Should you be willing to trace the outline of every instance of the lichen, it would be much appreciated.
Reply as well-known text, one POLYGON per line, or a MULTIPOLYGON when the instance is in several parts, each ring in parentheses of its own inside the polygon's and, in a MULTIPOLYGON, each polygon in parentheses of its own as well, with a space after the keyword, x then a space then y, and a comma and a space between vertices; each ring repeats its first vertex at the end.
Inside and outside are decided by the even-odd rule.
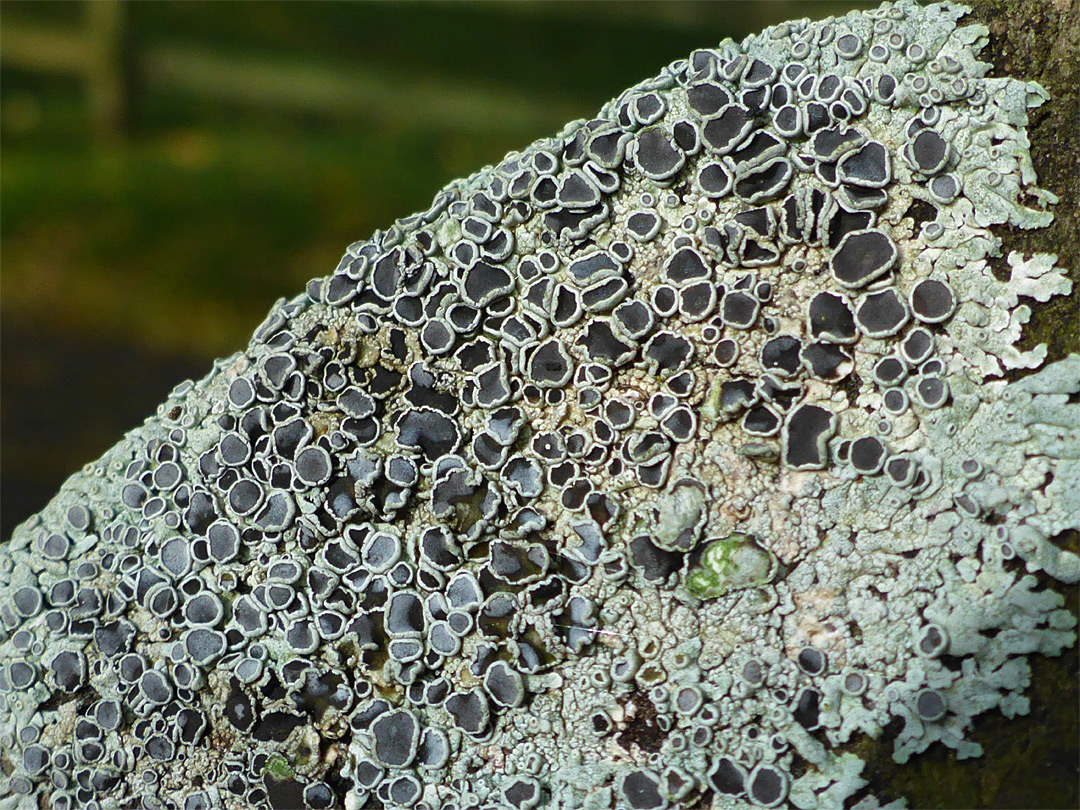
POLYGON ((767 550, 760 547, 752 538, 739 532, 728 537, 712 541, 706 547, 698 565, 690 567, 686 579, 687 590, 694 596, 705 599, 718 597, 732 590, 764 584, 771 579, 776 568, 776 560, 767 550))
POLYGON ((971 730, 979 716, 1027 714, 1031 655, 1057 656, 1077 638, 1062 596, 1040 583, 1080 581, 1080 556, 1053 540, 1080 516, 1080 354, 1047 363, 1046 347, 1019 343, 1033 308, 1072 289, 1055 255, 1010 251, 1002 274, 995 228, 1046 228, 1055 197, 1037 187, 1024 125, 1047 94, 1036 84, 987 76, 985 27, 959 24, 962 6, 901 2, 823 22, 797 21, 690 55, 560 133, 444 189, 429 209, 351 246, 334 272, 273 309, 244 351, 219 361, 203 380, 180 384, 153 417, 76 476, 0 550, 0 807, 455 808, 880 807, 862 756, 867 740, 887 740, 897 767, 939 744, 963 759, 981 755, 971 730))
POLYGON ((294 772, 285 757, 280 755, 272 755, 267 760, 265 766, 265 773, 277 780, 282 781, 294 777, 294 772))

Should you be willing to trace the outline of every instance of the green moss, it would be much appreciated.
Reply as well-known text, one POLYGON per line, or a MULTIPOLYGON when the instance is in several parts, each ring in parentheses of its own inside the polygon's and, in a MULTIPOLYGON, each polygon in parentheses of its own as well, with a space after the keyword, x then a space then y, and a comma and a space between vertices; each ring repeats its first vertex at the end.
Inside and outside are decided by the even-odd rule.
POLYGON ((287 759, 281 755, 272 755, 268 759, 264 767, 264 773, 279 781, 290 779, 295 775, 287 759))
POLYGON ((776 558, 767 550, 758 545, 750 535, 736 533, 725 538, 712 541, 707 545, 698 564, 689 573, 686 580, 687 590, 694 596, 704 599, 715 598, 733 590, 761 585, 770 579, 776 568, 776 558))

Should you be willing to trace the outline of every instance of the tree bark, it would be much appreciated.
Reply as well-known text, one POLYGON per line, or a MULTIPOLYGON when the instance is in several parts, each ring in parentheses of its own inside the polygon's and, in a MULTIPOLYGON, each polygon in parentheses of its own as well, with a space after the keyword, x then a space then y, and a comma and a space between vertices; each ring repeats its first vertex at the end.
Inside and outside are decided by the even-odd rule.
MULTIPOLYGON (((1027 256, 1037 252, 1057 254, 1059 265, 1067 268, 1073 283, 1072 293, 1033 307, 1033 313, 1020 346, 1028 350, 1040 342, 1048 345, 1048 362, 1080 350, 1080 2, 1076 0, 968 0, 973 12, 962 22, 978 22, 990 29, 989 42, 980 57, 993 66, 990 74, 1038 82, 1050 93, 1050 100, 1030 112, 1028 134, 1039 186, 1059 196, 1050 228, 1027 231, 1004 225, 990 228, 1003 243, 993 270, 1005 278, 1010 270, 1004 258, 1013 249, 1027 256)), ((1074 808, 1080 806, 1077 772, 1080 767, 1080 694, 1080 648, 1075 646, 1058 659, 1032 655, 1031 713, 1009 720, 996 711, 977 717, 970 738, 985 748, 983 757, 959 761, 953 751, 936 746, 902 766, 891 762, 892 742, 880 740, 865 745, 859 752, 869 763, 864 773, 879 799, 906 796, 911 808, 1074 808)), ((1074 617, 1080 608, 1080 593, 1057 585, 1074 617)), ((1077 532, 1069 532, 1058 541, 1075 552, 1079 546, 1077 532)))
POLYGON ((1055 193, 1061 199, 1054 209, 1054 222, 1048 229, 1025 231, 999 226, 993 230, 1002 240, 1002 255, 1013 249, 1029 254, 1036 252, 1057 253, 1059 265, 1068 268, 1073 282, 1073 292, 1038 307, 1027 330, 1025 347, 1041 342, 1048 343, 1052 361, 1080 348, 1080 164, 1080 2, 1076 0, 973 0, 971 19, 990 28, 990 42, 981 57, 993 65, 992 75, 1008 76, 1039 82, 1051 95, 1049 102, 1030 112, 1031 120, 1027 130, 1039 185, 1055 193))

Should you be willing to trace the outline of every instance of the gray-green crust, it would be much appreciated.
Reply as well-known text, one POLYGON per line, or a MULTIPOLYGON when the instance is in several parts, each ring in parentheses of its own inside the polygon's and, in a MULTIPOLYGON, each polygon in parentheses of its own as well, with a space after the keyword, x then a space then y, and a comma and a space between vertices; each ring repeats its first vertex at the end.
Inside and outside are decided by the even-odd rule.
POLYGON ((899 765, 940 742, 962 759, 982 753, 968 732, 979 715, 1027 713, 1031 655, 1056 656, 1076 642, 1074 615, 1036 577, 1077 584, 1080 556, 1052 541, 1080 516, 1080 354, 1047 363, 1046 346, 1019 344, 1033 308, 1072 289, 1054 254, 1008 251, 1006 272, 995 275, 996 227, 1047 228, 1054 195, 1037 187, 1024 125, 1048 94, 1037 84, 986 74, 986 27, 960 24, 963 6, 902 2, 824 22, 797 21, 690 55, 558 134, 444 189, 429 209, 349 247, 336 271, 274 308, 245 351, 219 361, 205 379, 180 385, 150 420, 66 483, 54 500, 0 548, 0 808, 439 808, 900 807, 869 790, 859 743, 887 735, 899 765))

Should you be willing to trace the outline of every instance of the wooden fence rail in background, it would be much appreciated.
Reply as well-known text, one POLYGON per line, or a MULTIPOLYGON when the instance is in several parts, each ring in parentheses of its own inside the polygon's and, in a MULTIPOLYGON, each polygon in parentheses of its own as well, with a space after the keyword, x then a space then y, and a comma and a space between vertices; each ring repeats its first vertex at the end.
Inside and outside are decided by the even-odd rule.
POLYGON ((375 121, 401 125, 423 123, 453 130, 511 132, 549 128, 551 119, 570 120, 585 112, 578 106, 558 99, 475 81, 448 81, 441 77, 403 78, 364 65, 334 66, 298 60, 290 63, 282 59, 248 55, 225 55, 203 47, 159 46, 145 50, 138 55, 139 78, 143 86, 183 91, 197 97, 292 112, 313 113, 332 117, 361 116, 375 121))
POLYGON ((117 137, 123 130, 131 97, 126 64, 126 33, 124 4, 119 0, 99 0, 85 3, 85 25, 80 29, 66 29, 25 22, 5 23, 0 27, 0 62, 28 70, 73 75, 81 78, 87 90, 92 128, 99 138, 108 139, 117 137))
POLYGON ((560 98, 546 97, 476 81, 452 81, 441 77, 401 78, 367 66, 318 63, 307 57, 294 59, 220 53, 204 47, 176 44, 140 47, 130 34, 123 0, 92 0, 84 4, 85 22, 81 28, 62 28, 24 21, 6 22, 0 29, 0 62, 26 70, 70 75, 81 79, 87 91, 93 132, 104 140, 120 138, 132 116, 134 85, 142 92, 177 91, 205 99, 290 112, 311 113, 333 117, 362 117, 398 125, 425 123, 450 129, 516 132, 547 128, 552 120, 569 120, 584 113, 579 106, 560 98))

